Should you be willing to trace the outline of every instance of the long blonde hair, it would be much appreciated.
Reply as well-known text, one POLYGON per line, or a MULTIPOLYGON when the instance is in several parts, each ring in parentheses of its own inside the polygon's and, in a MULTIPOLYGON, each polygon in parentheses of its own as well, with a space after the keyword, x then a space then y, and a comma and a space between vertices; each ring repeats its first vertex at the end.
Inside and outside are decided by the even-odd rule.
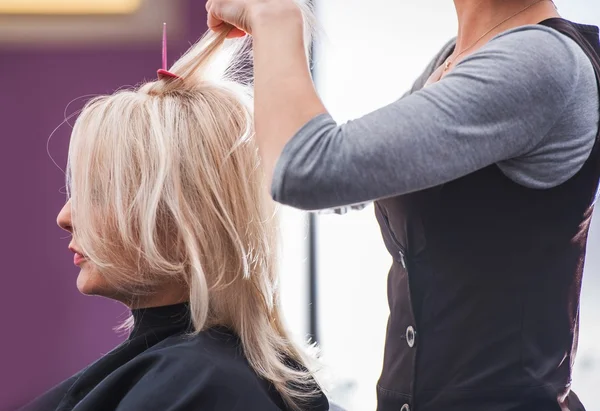
POLYGON ((272 383, 290 407, 298 410, 320 390, 302 350, 295 346, 283 325, 280 311, 275 259, 276 252, 273 207, 265 186, 256 145, 254 141, 250 93, 230 76, 232 64, 217 64, 216 57, 223 57, 226 32, 207 34, 169 70, 181 78, 166 78, 144 84, 137 88, 95 98, 87 103, 74 125, 69 152, 67 183, 70 192, 75 233, 83 252, 109 284, 126 295, 143 296, 169 282, 178 281, 187 286, 194 329, 198 332, 216 325, 227 325, 239 335, 244 353, 256 374, 272 383))

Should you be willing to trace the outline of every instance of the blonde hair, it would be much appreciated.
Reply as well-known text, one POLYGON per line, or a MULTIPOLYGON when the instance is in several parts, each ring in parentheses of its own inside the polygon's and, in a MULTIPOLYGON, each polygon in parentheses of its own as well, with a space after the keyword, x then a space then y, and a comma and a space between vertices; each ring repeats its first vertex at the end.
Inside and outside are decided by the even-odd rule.
POLYGON ((189 289, 189 301, 194 329, 198 332, 217 325, 227 325, 238 334, 246 357, 257 375, 271 382, 292 409, 302 409, 305 402, 319 393, 319 387, 301 349, 295 346, 283 325, 280 311, 275 259, 275 227, 272 202, 268 196, 253 134, 251 99, 247 90, 231 78, 231 64, 218 65, 215 58, 223 56, 226 32, 207 34, 169 70, 181 78, 166 78, 147 83, 137 88, 95 98, 87 103, 74 125, 69 152, 67 182, 70 192, 75 235, 83 252, 96 266, 107 283, 125 295, 145 296, 169 282, 179 281, 189 289))

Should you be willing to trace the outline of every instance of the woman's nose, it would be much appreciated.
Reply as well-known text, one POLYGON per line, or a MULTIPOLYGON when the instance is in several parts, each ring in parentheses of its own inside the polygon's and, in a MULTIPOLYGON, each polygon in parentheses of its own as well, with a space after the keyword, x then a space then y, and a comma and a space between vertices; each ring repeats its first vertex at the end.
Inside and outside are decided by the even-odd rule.
POLYGON ((72 233, 71 210, 71 205, 70 200, 63 206, 57 217, 57 222, 58 226, 64 230, 72 233))

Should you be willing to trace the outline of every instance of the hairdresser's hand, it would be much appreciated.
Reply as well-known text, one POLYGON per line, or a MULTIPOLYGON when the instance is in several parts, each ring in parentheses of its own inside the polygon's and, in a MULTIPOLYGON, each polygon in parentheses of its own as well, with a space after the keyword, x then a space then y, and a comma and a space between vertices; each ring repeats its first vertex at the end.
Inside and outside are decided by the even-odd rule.
POLYGON ((247 34, 253 34, 253 28, 259 19, 277 19, 280 13, 298 12, 299 10, 294 0, 207 0, 206 7, 208 18, 208 28, 214 31, 219 31, 233 26, 233 28, 227 37, 242 37, 247 34))

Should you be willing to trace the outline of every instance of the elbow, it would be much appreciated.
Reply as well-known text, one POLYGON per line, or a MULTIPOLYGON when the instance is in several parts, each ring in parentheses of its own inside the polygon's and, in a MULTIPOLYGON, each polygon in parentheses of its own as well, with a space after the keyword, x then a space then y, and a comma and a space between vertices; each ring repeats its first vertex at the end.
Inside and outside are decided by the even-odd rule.
POLYGON ((328 184, 331 180, 326 177, 324 173, 318 172, 309 172, 299 167, 290 166, 283 172, 277 173, 271 184, 271 195, 274 201, 280 204, 306 211, 316 211, 338 206, 335 196, 335 190, 328 184))
POLYGON ((284 153, 276 163, 272 177, 270 188, 272 199, 277 203, 306 211, 311 211, 321 209, 319 191, 319 182, 312 168, 302 166, 307 164, 305 157, 296 152, 293 156, 288 153, 284 153))
POLYGON ((333 157, 337 147, 337 142, 341 141, 340 129, 329 115, 323 115, 314 119, 301 130, 284 148, 274 167, 271 184, 271 193, 273 200, 281 204, 308 211, 320 210, 331 207, 330 203, 335 189, 331 184, 335 179, 334 175, 335 167, 331 167, 332 163, 337 163, 333 157))
POLYGON ((284 186, 283 181, 278 183, 274 180, 271 186, 271 195, 273 200, 277 203, 305 211, 315 211, 327 207, 320 204, 319 197, 315 195, 316 191, 309 180, 301 181, 294 179, 294 182, 286 181, 284 186))

